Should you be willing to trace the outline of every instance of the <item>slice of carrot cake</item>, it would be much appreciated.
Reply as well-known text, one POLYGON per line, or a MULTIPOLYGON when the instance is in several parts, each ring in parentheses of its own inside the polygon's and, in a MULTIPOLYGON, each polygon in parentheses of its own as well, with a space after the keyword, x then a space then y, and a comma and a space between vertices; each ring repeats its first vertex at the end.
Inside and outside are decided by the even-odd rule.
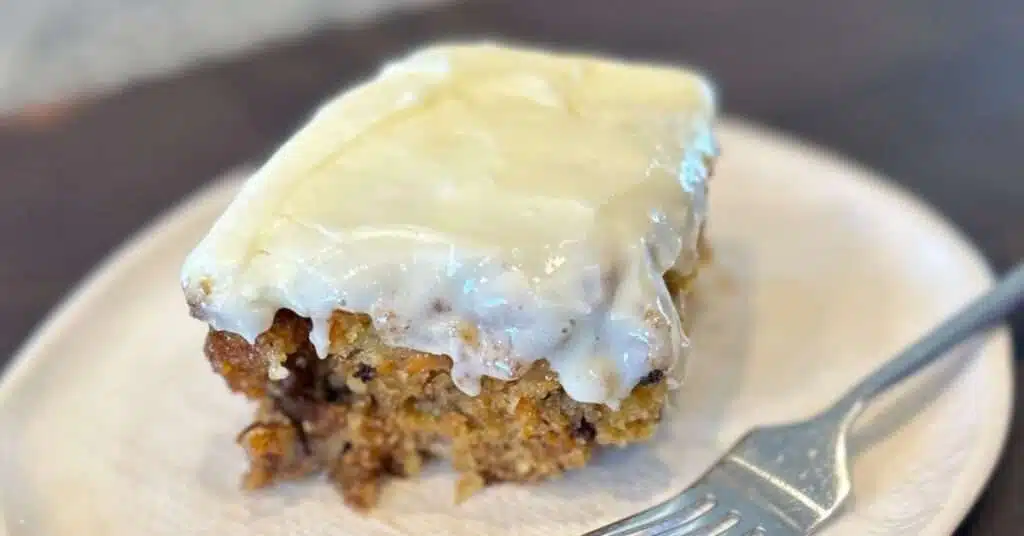
POLYGON ((650 438, 659 421, 670 372, 686 348, 680 303, 702 259, 708 175, 716 150, 710 128, 716 107, 710 83, 692 72, 661 66, 483 43, 434 45, 385 66, 375 77, 328 102, 255 173, 183 265, 182 284, 193 315, 210 325, 205 354, 230 388, 257 402, 254 420, 237 438, 251 460, 244 487, 258 488, 283 480, 325 472, 354 507, 372 507, 385 475, 414 476, 430 456, 446 456, 460 474, 458 499, 494 481, 535 481, 585 465, 595 446, 628 444, 650 438))

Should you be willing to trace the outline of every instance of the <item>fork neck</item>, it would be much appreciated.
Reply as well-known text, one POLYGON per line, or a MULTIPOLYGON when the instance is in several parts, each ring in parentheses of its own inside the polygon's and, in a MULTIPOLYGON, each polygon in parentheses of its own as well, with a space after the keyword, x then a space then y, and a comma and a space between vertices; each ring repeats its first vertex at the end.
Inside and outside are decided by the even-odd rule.
POLYGON ((1024 262, 1016 266, 985 294, 977 298, 862 381, 839 400, 831 409, 844 409, 853 417, 859 414, 867 404, 878 395, 916 373, 942 356, 948 351, 970 338, 997 325, 1024 302, 1024 262))

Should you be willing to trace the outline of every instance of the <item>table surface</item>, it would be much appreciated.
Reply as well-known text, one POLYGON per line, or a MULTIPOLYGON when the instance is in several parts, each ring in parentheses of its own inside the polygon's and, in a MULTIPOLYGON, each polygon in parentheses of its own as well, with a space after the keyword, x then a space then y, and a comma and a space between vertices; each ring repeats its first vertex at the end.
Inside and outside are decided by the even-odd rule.
MULTIPOLYGON (((441 6, 419 14, 396 16, 369 26, 327 29, 303 38, 131 87, 119 93, 36 106, 0 120, 0 284, 0 366, 30 330, 83 274, 135 229, 203 183, 239 163, 261 159, 334 90, 368 73, 383 59, 436 38, 492 36, 698 65, 722 87, 724 109, 816 142, 880 171, 936 206, 972 238, 999 272, 1024 258, 1024 183, 1019 146, 1024 138, 1024 3, 1011 0, 964 2, 922 0, 837 2, 798 0, 775 2, 652 0, 585 0, 496 2, 483 0, 441 6)), ((1017 411, 1007 451, 991 485, 957 534, 1015 536, 1024 526, 1024 420, 1017 411)), ((1019 358, 1024 334, 1024 314, 1013 318, 1019 358)), ((1024 389, 1024 373, 1016 372, 1016 387, 1024 389)))

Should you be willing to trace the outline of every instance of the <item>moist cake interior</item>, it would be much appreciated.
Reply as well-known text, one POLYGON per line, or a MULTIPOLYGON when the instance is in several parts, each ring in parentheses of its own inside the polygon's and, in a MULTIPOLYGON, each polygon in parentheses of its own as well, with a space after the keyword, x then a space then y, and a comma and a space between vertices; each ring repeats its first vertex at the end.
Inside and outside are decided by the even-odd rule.
MULTIPOLYGON (((459 502, 491 481, 532 482, 584 466, 595 447, 605 445, 623 446, 650 438, 659 422, 668 384, 665 372, 654 369, 615 410, 603 404, 578 403, 567 395, 544 360, 538 361, 523 377, 508 382, 484 377, 481 395, 471 397, 452 384, 450 357, 384 345, 367 316, 339 311, 331 318, 331 352, 321 360, 309 341, 310 321, 283 309, 276 315, 273 326, 252 344, 230 332, 211 330, 204 347, 207 357, 232 390, 257 402, 254 420, 236 438, 249 457, 250 467, 243 480, 243 488, 254 489, 322 473, 340 490, 347 504, 360 510, 376 505, 382 483, 390 476, 415 476, 430 458, 445 457, 460 475, 454 497, 459 502), (290 374, 282 380, 270 380, 267 363, 282 362, 290 374)), ((671 273, 666 278, 674 294, 681 297, 692 279, 671 273)))

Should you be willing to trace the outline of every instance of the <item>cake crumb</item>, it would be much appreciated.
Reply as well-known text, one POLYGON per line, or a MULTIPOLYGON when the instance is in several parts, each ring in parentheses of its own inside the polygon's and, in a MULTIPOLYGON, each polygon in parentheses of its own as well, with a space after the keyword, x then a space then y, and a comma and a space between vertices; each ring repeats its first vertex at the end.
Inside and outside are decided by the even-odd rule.
POLYGON ((280 381, 286 379, 290 375, 290 371, 284 366, 282 364, 275 361, 276 362, 271 362, 268 368, 268 376, 271 381, 280 381))
POLYGON ((471 348, 476 348, 480 345, 479 328, 474 324, 465 321, 459 322, 457 330, 459 337, 465 345, 471 348))
POLYGON ((480 490, 486 485, 486 481, 478 472, 464 473, 459 479, 456 485, 455 496, 455 502, 458 504, 464 503, 467 499, 480 490))

